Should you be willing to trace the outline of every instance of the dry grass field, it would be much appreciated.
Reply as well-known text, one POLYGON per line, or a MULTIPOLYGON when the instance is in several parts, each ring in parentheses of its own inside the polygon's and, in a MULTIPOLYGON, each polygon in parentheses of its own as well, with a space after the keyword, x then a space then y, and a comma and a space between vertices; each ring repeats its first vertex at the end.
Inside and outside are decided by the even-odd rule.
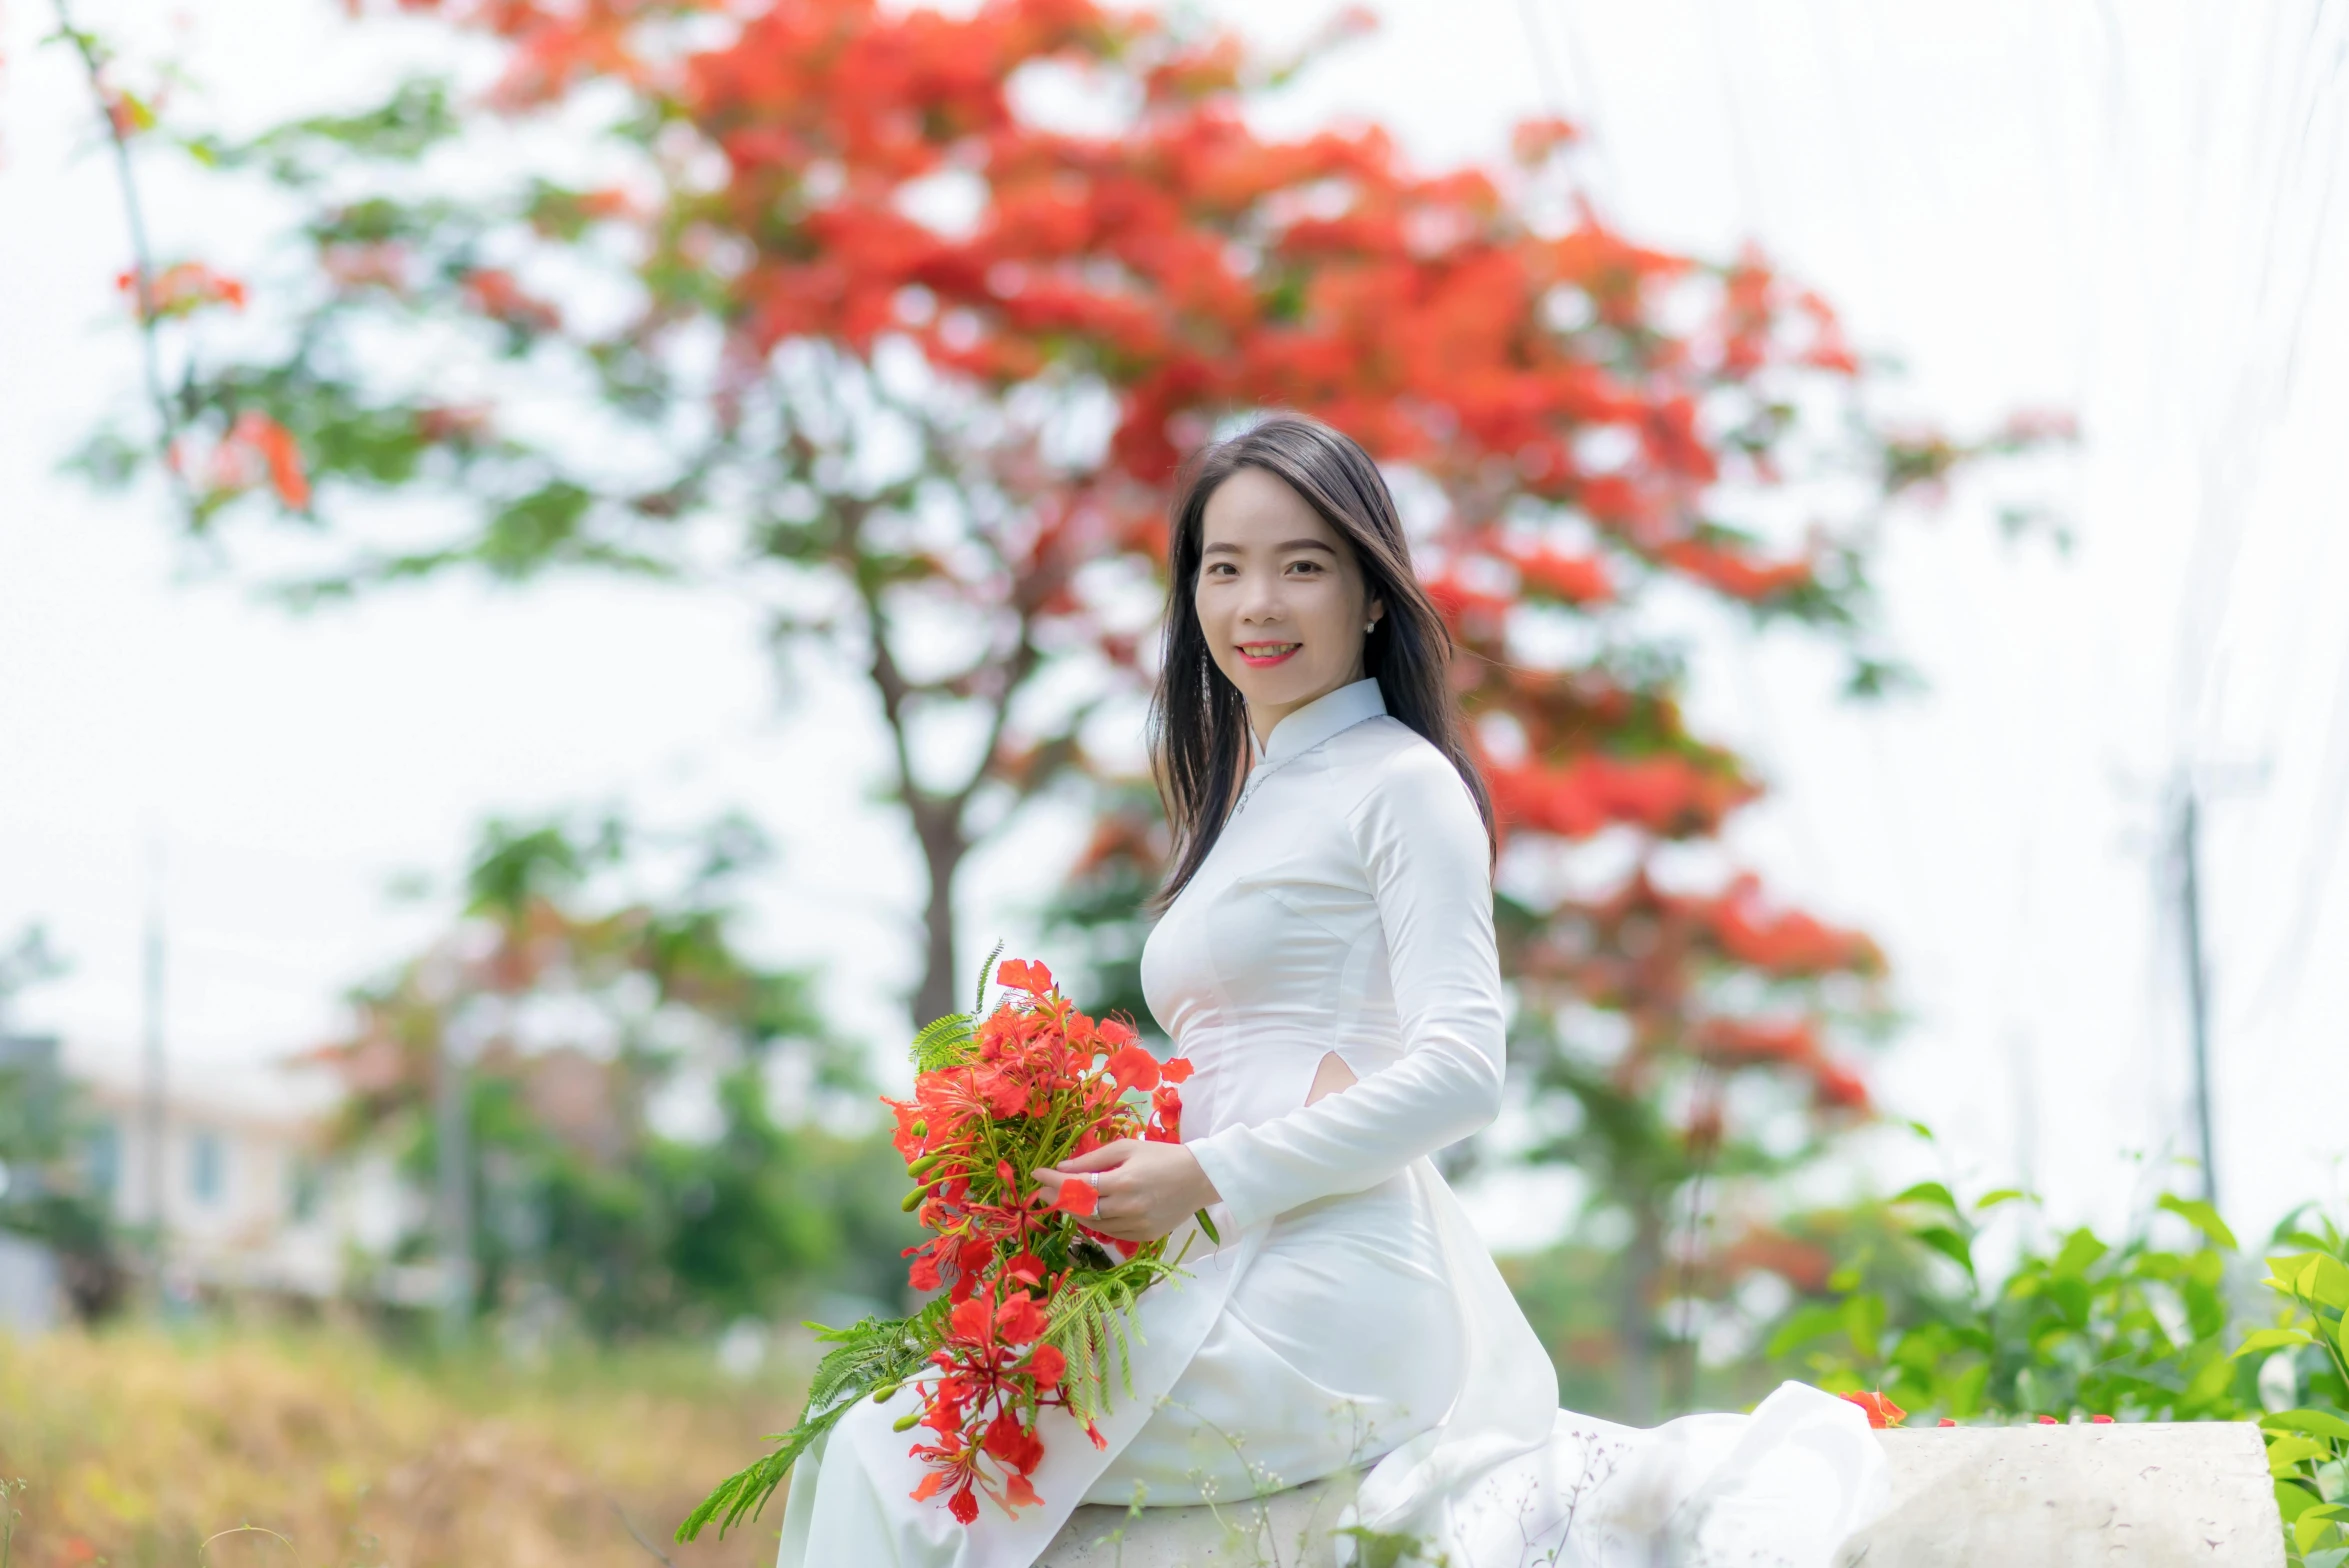
POLYGON ((146 1330, 0 1344, 0 1476, 19 1515, 0 1568, 199 1568, 270 1564, 297 1568, 651 1568, 748 1568, 772 1560, 778 1509, 747 1529, 680 1548, 669 1533, 710 1484, 744 1462, 797 1412, 785 1373, 729 1384, 701 1350, 639 1350, 521 1370, 486 1361, 426 1366, 393 1358, 358 1336, 213 1331, 176 1337, 146 1330))

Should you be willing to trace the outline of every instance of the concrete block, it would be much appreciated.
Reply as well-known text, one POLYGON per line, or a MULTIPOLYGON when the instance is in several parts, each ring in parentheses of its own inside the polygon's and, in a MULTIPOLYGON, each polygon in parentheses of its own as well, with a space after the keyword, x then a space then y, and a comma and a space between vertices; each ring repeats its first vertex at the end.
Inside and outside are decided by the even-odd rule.
POLYGON ((1892 1508, 1846 1544, 1844 1568, 1981 1568, 1992 1564, 2029 1568, 2127 1564, 2131 1568, 2284 1568, 2281 1523, 2258 1428, 2248 1423, 2118 1424, 1898 1430, 1881 1433, 1894 1476, 1892 1508))
MULTIPOLYGON (((1887 1514, 1845 1544, 1837 1568, 2184 1568, 2284 1568, 2282 1533, 2258 1428, 2247 1424, 2205 1423, 1898 1430, 1880 1433, 1892 1471, 1892 1502, 1887 1514)), ((1352 1489, 1341 1479, 1229 1505, 1159 1509, 1079 1508, 1039 1562, 1039 1568, 1315 1568, 1335 1561, 1329 1533, 1352 1489)))

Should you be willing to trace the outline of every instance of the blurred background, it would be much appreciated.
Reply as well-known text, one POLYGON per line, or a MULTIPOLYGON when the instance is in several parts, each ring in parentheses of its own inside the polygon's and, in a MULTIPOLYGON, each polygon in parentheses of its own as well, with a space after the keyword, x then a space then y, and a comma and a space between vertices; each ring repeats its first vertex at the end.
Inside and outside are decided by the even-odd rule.
POLYGON ((2349 562, 2334 517, 2349 331, 2334 242, 2349 30, 2324 6, 1534 0, 1182 6, 540 5, 5 0, 0 48, 0 1326, 0 1474, 27 1479, 14 1549, 31 1562, 188 1562, 215 1531, 266 1525, 308 1560, 763 1558, 775 1524, 675 1547, 677 1517, 796 1413, 807 1330, 904 1306, 902 1168, 878 1131, 914 1024, 965 1002, 990 947, 1048 961, 1083 1006, 1137 1015, 1138 907, 1165 850, 1142 756, 1165 482, 1180 454, 1263 406, 1321 413, 1382 457, 1464 650, 1462 686, 1508 835, 1499 870, 1516 1080, 1501 1124, 1445 1159, 1557 1358, 1568 1404, 1623 1419, 1748 1403, 1781 1375, 1898 1389, 1955 1416, 2221 1414, 2291 1395, 2291 1368, 2202 1374, 2256 1311, 2234 1242, 2339 1211, 2349 892, 2349 562), (2096 1284, 2057 1350, 2016 1304, 2064 1267, 2096 1284), (2158 1260, 2223 1255, 2216 1320, 2158 1260))

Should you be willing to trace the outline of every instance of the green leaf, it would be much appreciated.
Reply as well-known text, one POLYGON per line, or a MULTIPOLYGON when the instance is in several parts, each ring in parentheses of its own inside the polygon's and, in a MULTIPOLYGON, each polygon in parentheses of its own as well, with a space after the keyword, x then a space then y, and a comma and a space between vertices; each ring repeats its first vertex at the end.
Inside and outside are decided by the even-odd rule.
POLYGON ((2021 1188, 2000 1188, 1984 1194, 1975 1205, 1977 1212, 1985 1211, 2007 1202, 2019 1200, 2029 1200, 2032 1196, 2021 1188))
POLYGON ((1914 1202, 1931 1204, 1942 1208, 1955 1215, 1961 1212, 1955 1198, 1944 1184, 1936 1181, 1925 1181, 1914 1184, 1889 1200, 1894 1203, 1914 1202))
POLYGON ((1112 1377, 1125 1394, 1132 1394, 1130 1352, 1132 1315, 1140 1293, 1155 1282, 1183 1274, 1175 1263, 1145 1254, 1103 1270, 1071 1270, 1050 1302, 1048 1324, 1042 1340, 1060 1349, 1068 1359, 1063 1385, 1072 1417, 1086 1422, 1112 1407, 1112 1377))
POLYGON ((2278 1478, 2273 1489, 2283 1522, 2290 1524, 2302 1513, 2313 1507, 2326 1506, 2306 1484, 2290 1478, 2278 1478))
POLYGON ((720 1538, 747 1515, 755 1520, 801 1456, 821 1440, 862 1397, 886 1386, 900 1384, 919 1372, 940 1342, 947 1302, 942 1296, 908 1320, 865 1319, 843 1330, 813 1325, 820 1339, 836 1347, 819 1362, 802 1417, 789 1432, 774 1439, 781 1446, 723 1481, 679 1524, 674 1538, 689 1543, 710 1523, 717 1522, 720 1538))
POLYGON ((2052 1266, 2053 1273, 2061 1278, 2078 1278, 2109 1252, 2111 1248, 2090 1230, 2081 1228, 2067 1236, 2052 1266))
POLYGON ((594 502, 592 494, 573 482, 557 479, 512 500, 494 513, 485 532, 472 550, 473 557, 494 574, 506 579, 520 579, 575 553, 581 526, 594 502))
POLYGON ((910 1054, 917 1073, 928 1073, 964 1060, 974 1037, 974 1018, 964 1014, 947 1014, 926 1025, 911 1043, 910 1054))
POLYGON ((2307 1253, 2270 1261, 2271 1282, 2284 1291, 2338 1310, 2349 1310, 2349 1269, 2345 1269, 2339 1260, 2325 1253, 2307 1253))
POLYGON ((2184 1199, 2166 1193, 2158 1201, 2157 1208, 2178 1215, 2192 1224, 2217 1246, 2229 1251, 2240 1250, 2235 1237, 2210 1204, 2199 1200, 2184 1199))
POLYGON ((1847 1298, 1840 1313, 1840 1323, 1855 1353, 1864 1360, 1872 1362, 1880 1353, 1882 1336, 1887 1316, 1886 1304, 1881 1296, 1872 1292, 1859 1292, 1847 1298))
POLYGON ((1785 1355, 1797 1348, 1838 1331, 1843 1322, 1841 1312, 1832 1305, 1814 1303, 1802 1307, 1790 1315, 1769 1342, 1766 1353, 1774 1359, 1785 1355))
POLYGON ((1956 1231, 1940 1226, 1923 1227, 1913 1233, 1917 1241, 1940 1252, 1955 1261, 1971 1275, 1974 1271, 1969 1242, 1956 1231))
POLYGON ((990 984, 996 971, 996 964, 1006 944, 1004 940, 999 939, 981 966, 977 980, 976 995, 971 1015, 974 1022, 986 1014, 986 999, 990 984))
POLYGON ((2271 1475, 2279 1478, 2292 1473, 2294 1467, 2304 1460, 2330 1457, 2329 1444, 2293 1434, 2272 1437, 2268 1444, 2267 1457, 2271 1475))
POLYGON ((1376 1531, 1360 1524, 1331 1531, 1332 1537, 1347 1537, 1353 1542, 1353 1558, 1360 1568, 1402 1568, 1410 1562, 1423 1561, 1427 1545, 1421 1538, 1407 1534, 1376 1531))
POLYGON ((2299 1408, 2263 1415, 2258 1422, 2263 1427, 2349 1441, 2349 1420, 2339 1414, 2321 1410, 2299 1408))
POLYGON ((2289 1346, 2302 1346, 2315 1343, 2311 1336, 2298 1329, 2272 1328, 2254 1331, 2245 1338, 2232 1354, 2235 1359, 2247 1355, 2270 1351, 2289 1346))
POLYGON ((2333 1527, 2334 1521, 2341 1511, 2337 1505, 2320 1505, 2304 1511, 2291 1525, 2296 1549, 2305 1555, 2325 1532, 2333 1527))

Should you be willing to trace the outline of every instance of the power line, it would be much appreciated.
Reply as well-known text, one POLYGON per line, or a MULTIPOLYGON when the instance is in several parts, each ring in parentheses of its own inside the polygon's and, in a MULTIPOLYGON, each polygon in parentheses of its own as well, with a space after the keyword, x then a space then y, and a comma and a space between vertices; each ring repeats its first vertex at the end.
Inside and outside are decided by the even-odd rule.
MULTIPOLYGON (((1574 11, 1574 0, 1555 0, 1569 79, 1561 93, 1567 116, 1583 128, 1603 188, 1598 192, 1607 211, 1620 213, 1624 190, 1605 124, 1606 116, 1591 55, 1574 11)), ((1531 0, 1525 0, 1530 12, 1531 0)))

